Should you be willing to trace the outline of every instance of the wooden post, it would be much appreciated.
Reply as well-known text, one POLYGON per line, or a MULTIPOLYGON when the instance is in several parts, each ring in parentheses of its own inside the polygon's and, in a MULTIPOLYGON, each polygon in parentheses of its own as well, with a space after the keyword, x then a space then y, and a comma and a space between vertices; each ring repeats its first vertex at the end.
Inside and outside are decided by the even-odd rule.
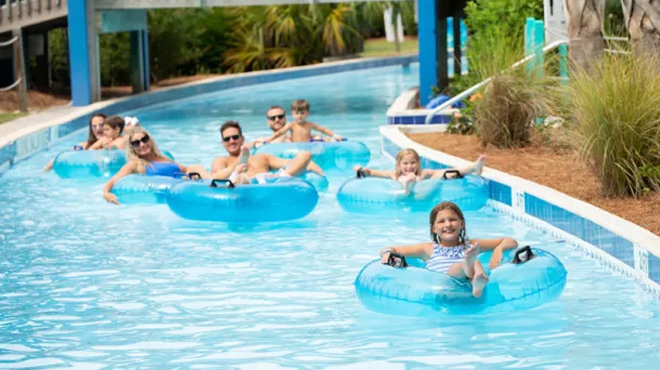
POLYGON ((22 112, 28 112, 28 106, 27 83, 24 59, 23 46, 22 32, 20 28, 12 30, 12 35, 18 39, 13 44, 13 56, 15 75, 15 79, 20 79, 17 88, 18 109, 22 112))

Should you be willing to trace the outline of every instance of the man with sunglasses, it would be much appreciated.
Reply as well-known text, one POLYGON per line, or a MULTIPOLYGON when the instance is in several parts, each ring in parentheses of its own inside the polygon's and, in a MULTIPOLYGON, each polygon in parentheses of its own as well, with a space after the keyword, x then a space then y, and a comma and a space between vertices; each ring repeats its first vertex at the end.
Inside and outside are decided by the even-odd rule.
MULTIPOLYGON (((274 132, 276 132, 286 125, 287 122, 285 110, 279 105, 274 106, 270 107, 266 114, 267 122, 268 127, 274 132)), ((271 141, 271 143, 278 143, 291 142, 291 136, 285 134, 271 141)), ((256 139, 254 142, 246 144, 251 148, 254 147, 258 147, 262 145, 265 141, 269 139, 268 137, 256 139)))
POLYGON ((323 175, 322 169, 311 160, 311 152, 301 152, 292 159, 287 160, 268 154, 258 154, 250 156, 249 148, 245 146, 241 128, 238 122, 232 121, 227 121, 220 128, 222 143, 229 155, 215 158, 211 168, 213 179, 228 179, 241 184, 249 183, 253 180, 260 183, 264 182, 266 178, 282 176, 297 176, 308 170, 323 175), (278 171, 273 173, 270 171, 278 171))

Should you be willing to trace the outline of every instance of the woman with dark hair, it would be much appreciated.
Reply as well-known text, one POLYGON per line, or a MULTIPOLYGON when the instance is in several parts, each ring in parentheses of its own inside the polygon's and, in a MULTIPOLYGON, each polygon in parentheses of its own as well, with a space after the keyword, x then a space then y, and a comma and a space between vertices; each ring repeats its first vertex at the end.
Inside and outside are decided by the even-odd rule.
MULTIPOLYGON (((87 150, 96 143, 99 139, 103 137, 104 126, 104 122, 107 116, 102 113, 96 113, 91 116, 89 123, 89 132, 87 140, 79 143, 72 149, 77 150, 87 150)), ((43 170, 44 172, 49 171, 53 168, 54 158, 45 166, 43 170)))
POLYGON ((125 123, 124 118, 117 116, 113 116, 106 118, 103 124, 103 136, 96 141, 92 146, 88 147, 88 150, 109 149, 125 149, 126 140, 122 135, 124 131, 125 123))

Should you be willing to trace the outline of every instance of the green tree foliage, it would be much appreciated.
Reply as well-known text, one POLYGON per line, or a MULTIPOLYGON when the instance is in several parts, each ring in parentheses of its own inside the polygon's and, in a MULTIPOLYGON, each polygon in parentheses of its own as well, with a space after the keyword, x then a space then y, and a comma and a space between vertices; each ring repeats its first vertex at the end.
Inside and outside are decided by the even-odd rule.
POLYGON ((478 37, 481 33, 487 33, 494 28, 498 28, 506 34, 510 35, 514 34, 522 36, 526 17, 533 17, 537 19, 543 19, 543 0, 472 0, 467 3, 465 10, 466 15, 465 20, 466 25, 471 34, 478 37))
MULTIPOLYGON (((354 54, 362 52, 364 39, 384 35, 383 8, 387 2, 355 3, 237 7, 229 8, 178 9, 148 10, 149 47, 151 80, 155 82, 166 78, 204 73, 240 72, 320 63, 323 58, 354 54)), ((128 33, 99 35, 101 79, 103 85, 130 85, 130 45, 128 33)), ((58 73, 67 77, 60 82, 67 87, 69 83, 68 55, 65 32, 52 35, 54 48, 62 51, 55 63, 58 73)), ((414 23, 414 13, 413 2, 392 2, 400 8, 408 31, 417 32, 408 23, 414 23)))
POLYGON ((70 73, 68 47, 68 39, 67 28, 56 28, 48 32, 48 40, 50 52, 50 61, 51 89, 57 93, 63 92, 69 89, 70 81, 70 73))
POLYGON ((455 95, 501 70, 522 57, 522 46, 524 42, 524 34, 525 18, 532 17, 539 19, 543 19, 543 0, 471 0, 466 4, 464 21, 469 32, 467 54, 469 70, 468 75, 456 77, 449 88, 450 94, 455 95), (501 49, 501 42, 505 42, 514 49, 506 54, 506 58, 514 57, 518 59, 508 60, 501 60, 505 53, 500 53, 498 61, 483 56, 490 55, 493 49, 501 49), (491 40, 497 40, 498 45, 494 47, 491 40))
POLYGON ((101 85, 106 86, 125 85, 130 84, 130 37, 128 32, 119 33, 103 34, 99 35, 99 53, 100 63, 101 85))

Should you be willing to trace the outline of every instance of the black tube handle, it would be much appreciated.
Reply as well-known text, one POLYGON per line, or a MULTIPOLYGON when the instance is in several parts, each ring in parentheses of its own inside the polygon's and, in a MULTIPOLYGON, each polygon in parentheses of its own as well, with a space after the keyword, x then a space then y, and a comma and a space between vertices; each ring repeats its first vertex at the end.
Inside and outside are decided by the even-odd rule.
POLYGON ((356 175, 358 179, 362 178, 366 178, 366 175, 363 169, 361 168, 360 168, 356 171, 356 175))
POLYGON ((521 264, 527 262, 532 259, 536 257, 531 248, 529 245, 528 245, 518 249, 515 253, 512 262, 514 264, 521 264))
POLYGON ((230 180, 226 179, 213 179, 210 184, 211 189, 212 188, 216 188, 218 187, 218 183, 226 185, 226 187, 230 189, 235 188, 235 187, 234 183, 230 180))
POLYGON ((188 172, 190 173, 186 173, 185 176, 186 177, 191 180, 198 180, 202 179, 202 177, 200 173, 196 172, 188 172))
POLYGON ((457 176, 454 178, 463 178, 463 175, 457 170, 446 170, 443 174, 442 178, 446 180, 448 179, 447 175, 450 174, 454 174, 457 176))
POLYGON ((394 252, 390 252, 388 258, 386 265, 388 265, 397 268, 403 268, 408 267, 408 265, 404 255, 394 252))

